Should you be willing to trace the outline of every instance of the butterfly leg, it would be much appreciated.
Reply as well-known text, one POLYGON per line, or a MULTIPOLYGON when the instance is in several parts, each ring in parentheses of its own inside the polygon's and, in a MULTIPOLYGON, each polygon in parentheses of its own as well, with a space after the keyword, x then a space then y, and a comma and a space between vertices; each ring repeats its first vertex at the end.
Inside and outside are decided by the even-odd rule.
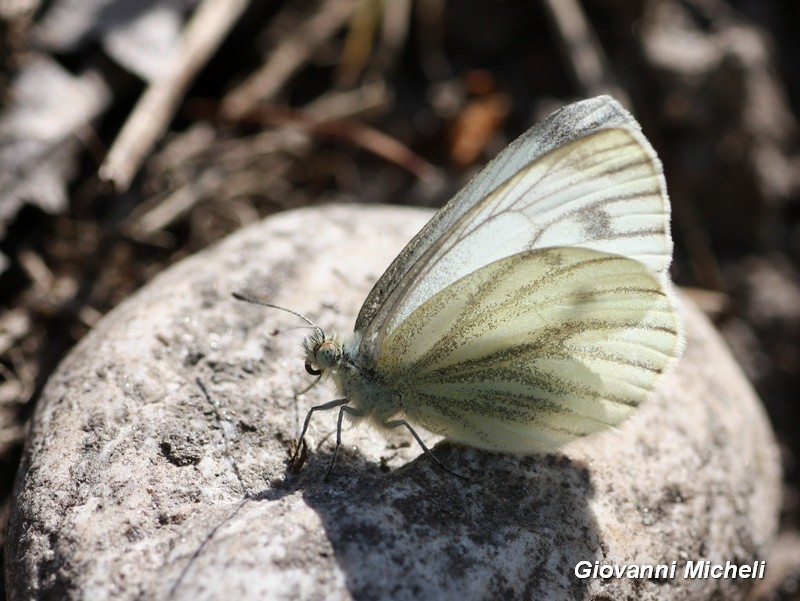
POLYGON ((304 440, 310 421, 312 414, 317 411, 326 410, 341 406, 348 402, 348 398, 339 398, 311 408, 308 412, 305 418, 302 430, 298 439, 294 453, 290 459, 289 464, 291 470, 296 461, 300 452, 304 445, 304 440))
MULTIPOLYGON (((364 414, 361 411, 349 406, 345 405, 340 407, 337 423, 337 433, 335 449, 330 463, 324 475, 324 481, 328 480, 332 469, 336 461, 341 443, 341 434, 343 418, 345 413, 355 416, 360 416, 364 414)), ((337 405, 331 405, 332 402, 326 404, 325 409, 329 405, 334 408, 337 405)), ((343 403, 339 403, 340 406, 343 403)))
POLYGON ((430 457, 437 465, 447 472, 461 479, 468 480, 468 478, 450 469, 437 458, 424 443, 420 437, 409 423, 403 419, 389 420, 383 424, 387 428, 395 428, 403 426, 407 428, 426 455, 430 457))

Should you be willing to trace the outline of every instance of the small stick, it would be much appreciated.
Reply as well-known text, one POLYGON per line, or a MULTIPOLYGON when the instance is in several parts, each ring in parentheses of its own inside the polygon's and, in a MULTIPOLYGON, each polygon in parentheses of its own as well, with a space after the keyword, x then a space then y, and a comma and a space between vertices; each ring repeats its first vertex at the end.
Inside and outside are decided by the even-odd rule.
POLYGON ((332 36, 348 21, 357 5, 355 0, 327 0, 305 23, 287 37, 272 50, 269 58, 261 68, 229 93, 224 100, 221 111, 224 118, 238 121, 260 103, 272 100, 284 84, 306 61, 315 50, 332 36))
POLYGON ((405 169, 424 182, 432 184, 439 182, 440 174, 436 167, 395 139, 374 128, 359 122, 345 119, 337 120, 318 119, 310 112, 283 106, 264 105, 249 113, 245 118, 263 123, 282 124, 290 123, 316 134, 343 139, 405 169))
POLYGON ((114 142, 99 170, 99 179, 111 183, 116 193, 127 190, 147 155, 165 131, 175 112, 178 104, 198 72, 205 64, 248 5, 248 0, 203 0, 186 26, 180 41, 168 59, 168 66, 164 74, 150 85, 141 97, 114 142))
POLYGON ((625 106, 631 107, 630 100, 626 92, 615 83, 602 48, 586 16, 577 0, 542 0, 544 6, 549 15, 562 44, 565 55, 577 84, 588 97, 609 92, 625 106))

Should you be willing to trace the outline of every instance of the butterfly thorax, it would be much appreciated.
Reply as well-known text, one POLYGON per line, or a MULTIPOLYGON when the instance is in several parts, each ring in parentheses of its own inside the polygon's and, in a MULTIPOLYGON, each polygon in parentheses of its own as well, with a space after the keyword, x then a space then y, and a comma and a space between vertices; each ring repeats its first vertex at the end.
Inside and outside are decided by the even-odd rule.
POLYGON ((392 418, 402 411, 399 394, 390 388, 376 370, 360 360, 359 351, 360 338, 357 333, 352 337, 341 342, 335 337, 327 338, 321 331, 313 334, 304 341, 307 370, 311 373, 317 373, 331 378, 336 387, 338 395, 348 400, 348 405, 358 411, 360 415, 350 414, 355 420, 366 419, 380 425, 392 418))

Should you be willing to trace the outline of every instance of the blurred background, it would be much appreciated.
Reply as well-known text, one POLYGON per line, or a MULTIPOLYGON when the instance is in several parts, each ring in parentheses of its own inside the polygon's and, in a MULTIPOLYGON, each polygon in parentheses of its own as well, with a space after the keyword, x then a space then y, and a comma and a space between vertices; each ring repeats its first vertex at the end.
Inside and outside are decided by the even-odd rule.
POLYGON ((783 451, 785 481, 781 536, 770 564, 770 582, 757 593, 759 599, 800 599, 800 471, 797 464, 800 448, 800 142, 797 124, 800 104, 800 2, 793 0, 441 0, 0 0, 0 520, 4 526, 25 431, 45 381, 67 351, 107 312, 167 266, 246 225, 278 211, 335 201, 440 206, 484 163, 524 130, 565 103, 603 93, 612 94, 634 113, 662 159, 673 205, 676 257, 673 275, 717 325, 766 405, 783 451))

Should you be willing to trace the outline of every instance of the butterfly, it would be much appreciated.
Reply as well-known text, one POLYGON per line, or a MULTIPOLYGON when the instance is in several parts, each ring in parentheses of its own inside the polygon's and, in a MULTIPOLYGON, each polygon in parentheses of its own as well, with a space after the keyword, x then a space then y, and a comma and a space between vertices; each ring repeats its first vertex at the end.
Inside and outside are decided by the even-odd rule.
MULTIPOLYGON (((602 96, 565 106, 515 140, 454 196, 408 244, 380 278, 361 307, 352 337, 339 341, 297 312, 313 330, 303 343, 306 371, 332 379, 338 398, 309 410, 297 446, 302 446, 313 412, 338 408, 336 447, 325 477, 331 472, 341 443, 342 420, 366 421, 380 428, 406 427, 427 454, 436 459, 415 430, 416 425, 456 443, 488 450, 526 454, 550 451, 568 442, 621 424, 648 397, 659 377, 680 354, 683 343, 682 326, 668 270, 671 261, 670 206, 660 160, 633 117, 613 98, 602 96)), ((272 306, 239 293, 238 298, 272 306)))

